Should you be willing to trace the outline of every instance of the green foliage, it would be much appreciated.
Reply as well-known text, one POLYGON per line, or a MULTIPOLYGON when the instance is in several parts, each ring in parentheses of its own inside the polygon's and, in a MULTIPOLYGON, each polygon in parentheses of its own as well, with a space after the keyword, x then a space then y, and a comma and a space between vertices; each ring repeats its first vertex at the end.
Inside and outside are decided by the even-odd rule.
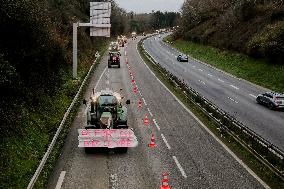
POLYGON ((284 61, 284 21, 280 21, 272 25, 268 25, 262 32, 257 34, 248 42, 247 49, 249 53, 255 56, 261 56, 266 57, 270 59, 270 62, 284 64, 283 59, 284 61))
POLYGON ((283 40, 283 33, 284 5, 283 1, 243 0, 219 0, 215 1, 207 0, 187 0, 182 7, 181 21, 179 22, 180 28, 175 34, 176 39, 180 38, 191 41, 209 45, 223 49, 233 50, 238 52, 245 53, 251 56, 264 58, 268 60, 272 63, 284 63, 283 54, 284 49, 283 40))
POLYGON ((0 136, 1 140, 0 151, 0 156, 1 160, 0 167, 1 171, 0 176, 0 187, 9 188, 25 188, 39 163, 51 140, 62 118, 92 62, 94 58, 95 52, 105 46, 108 40, 96 38, 91 39, 89 36, 89 30, 83 29, 78 29, 78 51, 79 53, 78 80, 73 82, 72 75, 72 68, 71 64, 72 56, 72 23, 79 21, 88 21, 89 17, 89 2, 74 0, 45 0, 41 1, 37 0, 0 0, 0 88, 1 92, 0 105, 0 136))

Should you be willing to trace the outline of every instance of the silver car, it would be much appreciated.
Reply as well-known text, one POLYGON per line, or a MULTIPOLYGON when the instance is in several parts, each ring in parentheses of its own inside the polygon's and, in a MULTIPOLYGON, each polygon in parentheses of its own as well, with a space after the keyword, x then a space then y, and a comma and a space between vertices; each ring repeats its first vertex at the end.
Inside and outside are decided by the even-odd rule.
POLYGON ((177 57, 177 61, 181 62, 185 61, 183 62, 188 62, 188 56, 184 54, 179 54, 177 57))
POLYGON ((270 109, 273 109, 284 108, 284 94, 277 93, 271 92, 265 92, 267 93, 259 94, 256 99, 257 103, 262 104, 266 106, 270 109))

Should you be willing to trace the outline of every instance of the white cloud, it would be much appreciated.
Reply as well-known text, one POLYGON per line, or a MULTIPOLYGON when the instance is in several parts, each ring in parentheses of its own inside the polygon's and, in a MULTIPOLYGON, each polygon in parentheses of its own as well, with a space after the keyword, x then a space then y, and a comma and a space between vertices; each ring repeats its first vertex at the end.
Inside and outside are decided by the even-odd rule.
POLYGON ((152 10, 157 11, 159 10, 164 12, 165 11, 172 11, 176 12, 181 10, 180 9, 184 1, 185 0, 115 0, 118 5, 122 8, 123 8, 128 12, 132 11, 138 13, 143 13, 145 12, 150 13, 152 10))

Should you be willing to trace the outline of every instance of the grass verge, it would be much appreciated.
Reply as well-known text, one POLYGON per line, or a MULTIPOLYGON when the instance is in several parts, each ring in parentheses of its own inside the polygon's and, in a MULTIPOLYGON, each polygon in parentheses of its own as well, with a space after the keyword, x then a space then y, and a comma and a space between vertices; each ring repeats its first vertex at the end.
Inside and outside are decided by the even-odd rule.
POLYGON ((264 60, 255 59, 245 55, 233 52, 220 50, 216 48, 195 43, 188 41, 179 40, 173 41, 170 35, 164 39, 165 43, 167 41, 172 42, 172 45, 180 51, 194 58, 211 65, 226 72, 261 86, 265 87, 274 91, 284 93, 284 65, 275 64, 269 63, 264 60))
MULTIPOLYGON (((91 61, 94 56, 94 52, 86 52, 86 56, 82 57, 78 69, 78 80, 72 80, 70 67, 62 68, 61 74, 63 79, 65 82, 63 86, 52 96, 44 96, 40 97, 41 102, 39 107, 36 109, 32 109, 22 108, 23 114, 24 115, 21 120, 22 126, 22 133, 17 136, 11 136, 6 138, 2 138, 0 148, 1 152, 0 156, 1 160, 0 169, 1 169, 0 178, 0 188, 14 188, 26 188, 39 164, 53 137, 61 121, 63 116, 71 102, 86 75, 89 70, 91 61)), ((77 101, 70 113, 59 136, 55 145, 38 179, 34 188, 44 188, 47 182, 48 177, 60 153, 72 122, 77 113, 80 102, 77 101)), ((106 43, 104 47, 101 51, 106 51, 106 43)), ((94 71, 97 64, 96 63, 92 71, 94 71)), ((81 95, 84 93, 85 89, 83 89, 81 95)))
MULTIPOLYGON (((145 55, 141 46, 141 41, 138 46, 139 51, 141 55, 145 62, 162 82, 166 85, 168 89, 174 93, 176 97, 178 97, 182 103, 186 105, 219 139, 227 146, 251 169, 266 183, 272 188, 284 188, 284 181, 277 175, 268 167, 266 166, 253 154, 230 135, 226 133, 221 133, 219 129, 219 125, 210 117, 201 110, 201 108, 191 101, 184 95, 184 91, 180 88, 176 86, 177 85, 168 78, 165 74, 161 72, 157 65, 153 64, 145 55)), ((283 162, 282 160, 280 167, 283 168, 283 162)))

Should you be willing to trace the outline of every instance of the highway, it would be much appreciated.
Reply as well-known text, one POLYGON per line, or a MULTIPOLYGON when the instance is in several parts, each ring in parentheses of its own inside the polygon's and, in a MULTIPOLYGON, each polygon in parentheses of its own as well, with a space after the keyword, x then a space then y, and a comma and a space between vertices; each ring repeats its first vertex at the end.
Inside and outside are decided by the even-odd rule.
MULTIPOLYGON (((84 127, 83 115, 86 107, 82 104, 72 125, 61 154, 50 177, 46 189, 70 189, 140 189, 156 189, 161 187, 164 172, 168 173, 169 184, 172 189, 205 188, 263 188, 267 186, 223 145, 190 113, 179 102, 158 80, 145 65, 137 50, 138 37, 135 41, 130 39, 127 46, 121 49, 121 68, 107 68, 107 53, 93 74, 84 99, 89 99, 93 90, 98 91, 108 88, 118 92, 121 88, 124 100, 130 99, 131 103, 128 110, 128 124, 134 131, 139 143, 138 147, 129 149, 126 154, 118 154, 111 152, 100 152, 86 155, 82 148, 78 148, 78 134, 77 129, 84 127), (133 74, 138 91, 134 94, 129 71, 133 74), (152 134, 154 132, 156 148, 148 148, 152 134), (147 114, 150 122, 148 126, 144 124, 143 120, 147 114), (138 101, 141 97, 143 106, 139 110, 138 101), (124 63, 127 58, 128 64, 124 63)), ((157 45, 152 48, 159 48, 171 67, 175 67, 170 60, 173 60, 165 47, 160 47, 159 42, 151 42, 157 45)), ((180 70, 180 65, 173 70, 180 70)), ((195 85, 201 85, 197 81, 195 85)), ((233 103, 228 100, 228 104, 233 103)))
POLYGON ((189 62, 178 62, 175 57, 181 53, 162 41, 164 35, 160 37, 154 36, 145 40, 144 45, 145 48, 151 56, 165 68, 180 79, 182 79, 191 87, 220 108, 227 112, 255 132, 284 151, 284 111, 274 111, 256 103, 255 97, 259 94, 267 91, 268 90, 225 73, 205 64, 196 61, 189 58, 189 62))

